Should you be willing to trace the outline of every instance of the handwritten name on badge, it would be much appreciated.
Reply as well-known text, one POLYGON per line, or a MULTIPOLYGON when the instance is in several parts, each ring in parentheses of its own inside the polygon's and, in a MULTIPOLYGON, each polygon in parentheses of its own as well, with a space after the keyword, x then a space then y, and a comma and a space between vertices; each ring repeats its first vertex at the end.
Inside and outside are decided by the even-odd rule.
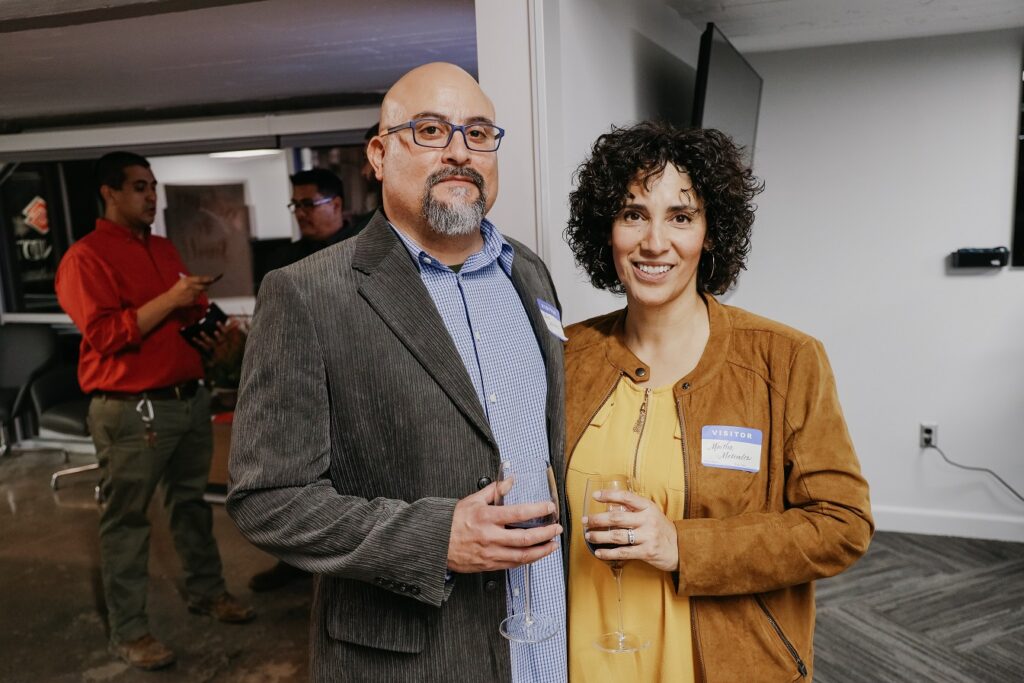
POLYGON ((760 469, 762 437, 762 431, 753 428, 721 425, 706 425, 702 429, 701 462, 705 466, 728 469, 732 469, 755 473, 760 469))
POLYGON ((556 307, 540 298, 537 301, 543 319, 547 327, 552 334, 564 342, 567 341, 560 318, 560 313, 556 307))

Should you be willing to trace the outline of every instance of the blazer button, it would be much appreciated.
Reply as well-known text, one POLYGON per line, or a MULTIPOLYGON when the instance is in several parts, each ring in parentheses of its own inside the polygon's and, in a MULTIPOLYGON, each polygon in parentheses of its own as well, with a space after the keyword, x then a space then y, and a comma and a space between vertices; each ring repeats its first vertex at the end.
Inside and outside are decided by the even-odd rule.
POLYGON ((419 587, 415 585, 412 585, 409 589, 410 592, 414 595, 419 595, 421 591, 419 587))
POLYGON ((482 489, 492 483, 492 479, 490 477, 484 476, 478 479, 477 484, 478 490, 482 489))
POLYGON ((485 582, 484 589, 488 592, 494 592, 497 588, 497 582, 494 580, 489 580, 485 582))
POLYGON ((379 577, 375 577, 374 582, 378 585, 383 585, 385 581, 382 577, 378 576, 379 577))

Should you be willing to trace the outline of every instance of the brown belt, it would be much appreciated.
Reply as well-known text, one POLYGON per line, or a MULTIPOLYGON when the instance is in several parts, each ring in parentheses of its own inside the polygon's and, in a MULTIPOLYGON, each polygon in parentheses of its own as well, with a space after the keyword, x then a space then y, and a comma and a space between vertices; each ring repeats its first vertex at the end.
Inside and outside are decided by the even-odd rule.
POLYGON ((108 391, 100 391, 94 392, 94 396, 111 400, 133 401, 148 400, 187 400, 194 397, 201 385, 197 379, 192 381, 172 386, 153 389, 138 393, 128 393, 108 391))

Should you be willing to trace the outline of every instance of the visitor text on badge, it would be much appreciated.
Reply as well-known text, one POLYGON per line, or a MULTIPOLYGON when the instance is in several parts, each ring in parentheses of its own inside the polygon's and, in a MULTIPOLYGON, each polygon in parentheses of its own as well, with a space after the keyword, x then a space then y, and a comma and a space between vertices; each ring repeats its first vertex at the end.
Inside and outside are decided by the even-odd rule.
POLYGON ((761 457, 762 431, 753 428, 721 425, 707 425, 702 428, 701 461, 704 466, 755 472, 759 472, 761 457))

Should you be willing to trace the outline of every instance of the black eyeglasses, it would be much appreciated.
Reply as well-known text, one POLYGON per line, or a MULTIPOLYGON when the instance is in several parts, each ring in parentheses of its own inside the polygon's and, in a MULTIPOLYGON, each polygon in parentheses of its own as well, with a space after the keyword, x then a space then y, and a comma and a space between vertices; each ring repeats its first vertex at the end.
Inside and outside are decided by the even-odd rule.
POLYGON ((312 199, 292 200, 287 205, 288 209, 293 212, 300 210, 311 210, 317 207, 331 202, 334 198, 334 196, 330 196, 317 199, 312 199))
POLYGON ((440 119, 426 118, 413 120, 387 129, 382 135, 389 135, 408 128, 412 130, 414 143, 420 146, 432 148, 446 148, 450 143, 456 131, 462 134, 467 148, 474 151, 493 152, 497 150, 505 133, 504 129, 492 124, 482 123, 459 125, 440 119))

